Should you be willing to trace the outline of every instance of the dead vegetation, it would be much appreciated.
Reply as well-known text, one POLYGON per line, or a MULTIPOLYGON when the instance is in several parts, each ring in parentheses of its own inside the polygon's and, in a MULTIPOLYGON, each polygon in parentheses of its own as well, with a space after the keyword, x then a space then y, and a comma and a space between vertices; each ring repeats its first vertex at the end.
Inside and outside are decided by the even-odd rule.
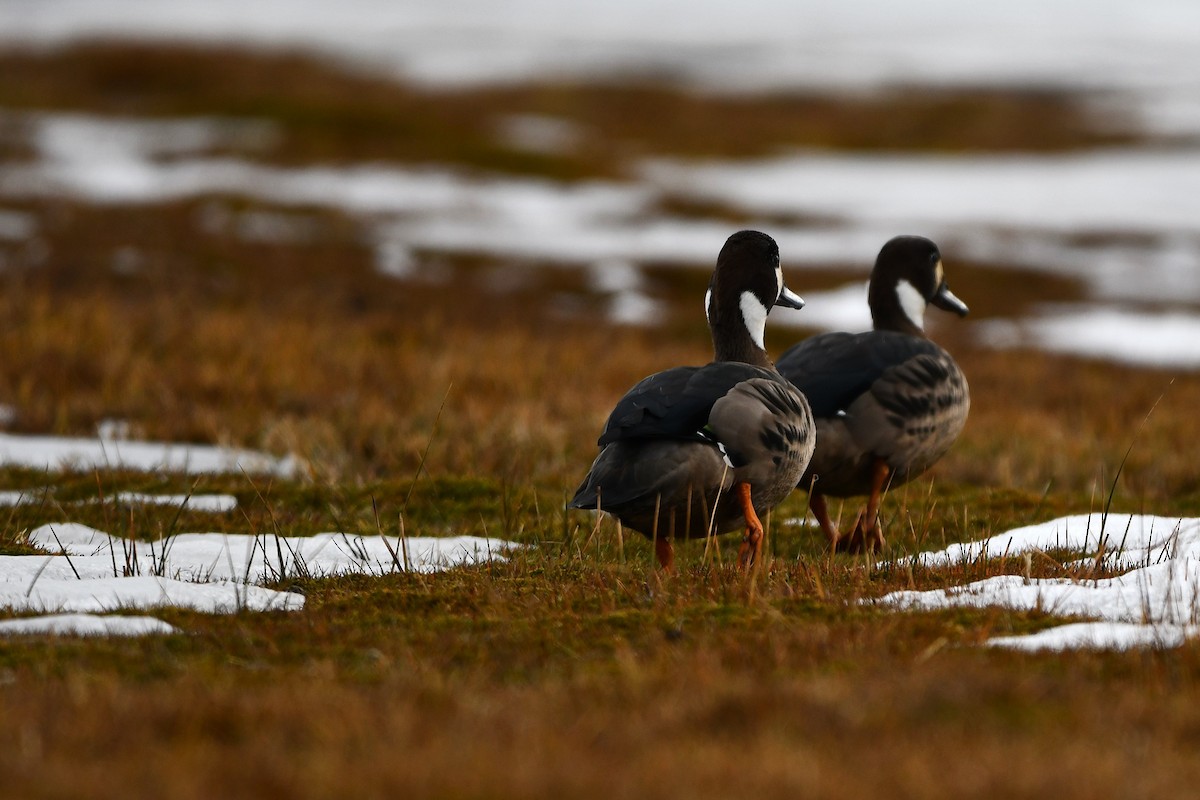
MULTIPOLYGON (((908 570, 823 552, 819 535, 786 519, 804 516, 802 492, 774 513, 764 569, 749 579, 737 571, 728 548, 706 562, 700 542, 680 547, 678 576, 655 575, 649 546, 561 508, 588 465, 603 418, 621 392, 648 372, 710 357, 697 302, 703 271, 651 270, 652 289, 668 308, 657 329, 616 328, 604 320, 598 298, 577 273, 539 265, 419 254, 443 272, 442 282, 400 281, 376 273, 357 222, 326 211, 298 210, 310 239, 270 245, 210 231, 203 219, 255 210, 233 198, 150 206, 96 207, 58 200, 10 204, 37 219, 38 244, 0 242, 0 401, 16 408, 12 431, 89 435, 102 419, 125 419, 145 438, 229 443, 303 455, 312 469, 300 482, 126 474, 56 475, 4 469, 4 488, 29 489, 45 501, 0 512, 0 550, 23 553, 23 530, 66 519, 150 539, 173 526, 172 511, 75 502, 114 490, 234 492, 242 510, 231 515, 184 515, 180 530, 310 533, 335 529, 394 535, 402 512, 410 534, 474 533, 528 544, 506 563, 436 575, 296 578, 309 603, 304 613, 216 616, 164 611, 187 635, 131 641, 0 640, 0 793, 9 796, 286 796, 733 797, 1180 796, 1196 786, 1200 650, 1030 657, 974 647, 992 636, 1044 627, 1044 615, 990 610, 897 615, 862 602, 896 588, 934 588, 1024 568, 998 557, 945 570, 908 570), (501 289, 486 275, 519 270, 526 277, 501 289)), ((1060 98, 905 96, 857 101, 704 98, 665 89, 518 88, 436 97, 289 57, 97 45, 64 52, 0 56, 0 106, 137 114, 257 116, 280 123, 285 139, 271 159, 443 159, 487 170, 509 165, 480 120, 501 110, 557 115, 599 132, 597 149, 515 170, 561 175, 609 175, 628 151, 742 155, 782 146, 1061 147, 1100 140, 1060 98), (713 122, 736 110, 761 120, 764 139, 754 145, 722 138, 713 122)), ((965 436, 929 477, 889 494, 883 517, 895 553, 937 548, 1068 513, 1101 510, 1124 452, 1132 444, 1113 509, 1182 516, 1200 514, 1200 485, 1190 447, 1200 433, 1200 378, 975 346, 953 321, 936 331, 969 375, 974 403, 965 436)), ((1028 303, 1032 288, 1071 300, 1078 286, 1036 283, 981 264, 955 269, 954 288, 983 317, 1028 303)), ((787 277, 796 290, 843 281, 851 274, 839 267, 787 277)), ((1072 577, 1063 565, 1039 559, 1035 575, 1072 577)), ((793 334, 772 328, 767 345, 779 353, 793 334)))

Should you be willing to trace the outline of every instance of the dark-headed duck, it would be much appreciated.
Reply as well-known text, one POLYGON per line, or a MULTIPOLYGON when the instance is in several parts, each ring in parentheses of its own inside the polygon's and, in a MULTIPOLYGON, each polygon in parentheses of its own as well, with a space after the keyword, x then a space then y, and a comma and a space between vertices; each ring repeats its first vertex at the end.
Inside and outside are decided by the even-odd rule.
POLYGON ((764 350, 764 331, 768 312, 775 304, 800 309, 804 302, 784 286, 778 247, 772 238, 754 230, 732 234, 720 252, 706 297, 706 312, 714 347, 714 361, 706 366, 673 368, 644 378, 616 404, 597 443, 602 449, 568 507, 603 510, 654 541, 657 558, 664 569, 672 568, 674 538, 698 538, 745 528, 740 560, 744 567, 753 563, 760 553, 763 531, 760 517, 780 503, 798 483, 813 453, 815 428, 811 411, 802 393, 779 374, 764 350))
POLYGON ((888 241, 880 251, 870 277, 868 299, 874 330, 862 333, 831 333, 813 336, 788 349, 779 359, 778 370, 807 396, 817 423, 816 451, 798 486, 810 491, 810 507, 834 550, 860 551, 881 548, 884 540, 876 518, 884 486, 897 486, 923 473, 946 453, 963 429, 970 406, 968 382, 950 354, 926 337, 923 316, 929 304, 965 317, 969 308, 948 289, 939 249, 930 239, 914 236, 899 236, 888 241), (825 497, 869 496, 852 530, 841 534, 829 518, 825 497))

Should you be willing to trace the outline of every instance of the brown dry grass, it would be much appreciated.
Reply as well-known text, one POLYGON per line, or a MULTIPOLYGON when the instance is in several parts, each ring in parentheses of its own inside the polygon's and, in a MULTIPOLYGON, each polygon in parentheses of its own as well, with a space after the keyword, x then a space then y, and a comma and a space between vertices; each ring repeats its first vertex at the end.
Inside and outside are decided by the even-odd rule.
MULTIPOLYGON (((1028 657, 975 647, 991 635, 1036 631, 1046 616, 990 610, 895 615, 858 602, 896 588, 941 586, 1015 569, 1001 560, 913 574, 825 553, 813 532, 780 521, 804 513, 799 492, 776 513, 765 568, 750 581, 732 568, 728 545, 714 565, 695 542, 680 548, 680 574, 661 580, 640 537, 619 550, 614 531, 562 511, 562 500, 591 462, 596 434, 615 398, 644 373, 709 357, 696 301, 704 274, 655 269, 652 289, 670 309, 657 330, 614 328, 603 321, 599 299, 576 272, 482 259, 436 259, 446 283, 398 282, 374 273, 357 222, 328 212, 292 211, 314 235, 299 244, 260 245, 210 230, 203 220, 252 210, 230 199, 130 208, 43 201, 15 204, 37 219, 38 245, 0 243, 0 401, 17 407, 17 431, 88 434, 102 418, 126 418, 145 437, 252 445, 309 457, 313 473, 300 482, 126 474, 52 476, 8 468, 4 488, 36 489, 46 502, 1 513, 0 549, 24 553, 22 530, 66 518, 149 539, 177 530, 394 533, 402 510, 411 534, 478 533, 534 544, 505 563, 432 576, 294 577, 279 584, 306 592, 304 613, 215 617, 170 610, 161 615, 188 634, 136 641, 0 640, 0 796, 154 796, 729 797, 1185 796, 1200 777, 1193 754, 1200 726, 1200 650, 1028 657), (242 511, 223 517, 72 503, 119 489, 235 492, 242 511), (487 276, 517 269, 527 279, 499 294, 487 276)), ((1200 378, 1036 355, 975 350, 953 320, 937 329, 970 377, 975 405, 964 437, 931 477, 891 493, 883 508, 891 542, 899 553, 982 536, 1065 513, 1100 509, 1125 449, 1134 444, 1113 507, 1171 515, 1200 514, 1200 486, 1188 444, 1200 435, 1200 378)), ((0 57, 0 103, 142 113, 264 114, 288 127, 276 158, 361 157, 395 137, 406 106, 349 140, 370 107, 395 104, 405 90, 291 58, 95 47, 65 53, 0 57), (304 108, 276 115, 256 105, 273 93, 304 108), (281 71, 305 76, 303 90, 281 80, 281 71), (341 107, 364 95, 355 117, 341 107)), ((784 120, 776 100, 705 100, 669 91, 541 89, 499 92, 503 106, 568 115, 663 153, 678 135, 683 153, 735 145, 688 137, 738 102, 784 120), (640 131, 634 110, 665 99, 684 127, 640 131)), ((982 265, 954 269, 954 288, 983 317, 1030 302, 1030 291, 1070 300, 1080 289, 982 265)), ((495 168, 469 141, 429 143, 442 129, 396 151, 495 168)), ((825 101, 830 138, 857 147, 864 107, 825 101)), ((922 114, 946 115, 946 97, 870 101, 913 112, 898 124, 926 131, 922 114)), ((797 290, 846 280, 843 269, 787 275, 797 290)), ((1044 130, 1081 125, 1066 106, 1039 109, 1044 130)), ((611 163, 592 153, 571 169, 605 175, 611 163)), ((1037 575, 1069 574, 1060 564, 1037 563, 1037 575)), ((770 331, 772 350, 786 347, 788 333, 770 331)))
POLYGON ((0 53, 0 106, 16 109, 72 108, 102 113, 141 116, 213 114, 278 122, 280 139, 263 153, 260 141, 251 141, 256 157, 289 163, 373 160, 450 163, 493 170, 568 178, 622 174, 634 156, 649 155, 745 157, 798 148, 960 150, 1057 150, 1131 140, 1113 119, 1098 120, 1069 94, 1046 91, 921 91, 833 98, 817 94, 783 93, 752 97, 685 91, 648 82, 643 85, 552 84, 433 92, 402 86, 378 76, 346 73, 301 55, 145 45, 98 43, 61 51, 19 50, 0 53), (506 118, 519 114, 546 116, 573 124, 580 135, 575 152, 539 153, 505 143, 497 134, 506 118))

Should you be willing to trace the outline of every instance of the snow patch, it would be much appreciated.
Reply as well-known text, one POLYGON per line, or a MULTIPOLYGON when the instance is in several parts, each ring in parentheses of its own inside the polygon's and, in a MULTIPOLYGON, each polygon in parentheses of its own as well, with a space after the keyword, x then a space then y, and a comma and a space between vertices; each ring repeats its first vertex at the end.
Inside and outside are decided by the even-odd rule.
POLYGON ((1119 361, 1136 365, 1200 370, 1200 314, 1180 312, 1147 312, 1101 307, 1060 307, 1053 309, 1044 309, 1041 316, 1024 320, 992 320, 979 323, 974 328, 980 341, 997 348, 1025 347, 1085 357, 1119 361))
POLYGON ((1128 570, 1116 577, 1081 580, 1064 579, 1029 579, 1019 575, 998 576, 943 590, 892 592, 877 602, 903 609, 932 609, 997 606, 1095 620, 1082 627, 1072 626, 1058 633, 1046 631, 1031 637, 1000 637, 991 644, 1026 649, 1064 649, 1072 647, 1097 647, 1121 649, 1139 646, 1175 646, 1200 631, 1200 518, 1174 518, 1144 515, 1097 513, 1071 516, 1021 528, 978 542, 955 544, 940 551, 923 553, 912 557, 912 562, 933 567, 972 562, 985 557, 1005 557, 1028 552, 1077 551, 1083 556, 1074 566, 1098 563, 1109 569, 1128 570))
POLYGON ((770 318, 773 323, 782 327, 813 329, 824 331, 863 331, 871 329, 872 323, 868 302, 868 284, 864 282, 854 282, 834 289, 822 291, 805 290, 806 306, 802 314, 777 315, 770 318))
POLYGON ((943 0, 915 0, 900 15, 888 0, 850 0, 837 4, 791 3, 780 0, 748 0, 733 14, 718 0, 691 3, 684 14, 673 0, 616 0, 606 3, 549 3, 544 0, 428 2, 421 0, 347 0, 334 4, 310 0, 212 0, 201 4, 144 2, 140 0, 0 2, 0 39, 25 46, 58 44, 83 39, 134 38, 248 45, 279 50, 299 49, 407 79, 441 85, 488 84, 535 79, 612 81, 626 76, 660 76, 711 89, 740 92, 779 89, 867 91, 896 86, 1035 87, 1091 92, 1109 117, 1133 116, 1149 126, 1182 133, 1197 131, 1195 42, 1200 39, 1200 13, 1192 0, 1110 0, 1101 12, 1082 0, 1019 0, 990 7, 943 0))
MULTIPOLYGON (((197 512, 222 513, 234 510, 237 506, 237 497, 226 494, 167 494, 163 495, 132 492, 120 492, 107 499, 113 502, 131 506, 138 505, 166 505, 197 512)), ((47 487, 35 489, 0 491, 0 507, 39 504, 52 491, 47 487)))
POLYGON ((145 616, 98 616, 87 614, 57 614, 37 617, 6 620, 0 621, 0 636, 26 635, 81 636, 123 636, 130 637, 152 635, 167 635, 181 632, 176 628, 157 618, 145 616))
MULTIPOLYGON (((303 609, 305 598, 301 593, 271 590, 259 584, 291 577, 348 574, 380 575, 400 570, 431 572, 500 559, 518 545, 506 541, 467 537, 389 539, 334 533, 305 537, 208 533, 185 533, 154 542, 132 542, 77 523, 44 525, 30 532, 28 542, 54 555, 0 556, 0 609, 47 614, 98 614, 135 609, 178 607, 209 613, 303 609)), ((0 632, 102 634, 112 626, 113 636, 171 632, 171 628, 145 624, 139 628, 130 622, 109 622, 115 618, 100 618, 95 622, 79 622, 72 617, 64 621, 15 620, 0 632)))
POLYGON ((47 436, 23 436, 0 433, 0 464, 47 471, 70 470, 82 471, 116 469, 175 472, 189 474, 236 473, 272 474, 281 477, 292 477, 299 471, 299 463, 292 457, 279 459, 254 451, 195 444, 181 444, 108 438, 71 438, 47 436))
POLYGON ((1121 651, 1143 648, 1168 649, 1180 646, 1189 638, 1194 638, 1200 631, 1195 625, 1159 625, 1151 626, 1133 623, 1093 622, 1084 622, 1061 625, 1031 635, 995 637, 988 641, 989 646, 1026 651, 1108 650, 1121 651))
POLYGON ((165 505, 194 512, 225 513, 237 508, 238 502, 236 496, 225 494, 170 494, 162 495, 133 492, 121 492, 114 496, 114 502, 126 505, 165 505))

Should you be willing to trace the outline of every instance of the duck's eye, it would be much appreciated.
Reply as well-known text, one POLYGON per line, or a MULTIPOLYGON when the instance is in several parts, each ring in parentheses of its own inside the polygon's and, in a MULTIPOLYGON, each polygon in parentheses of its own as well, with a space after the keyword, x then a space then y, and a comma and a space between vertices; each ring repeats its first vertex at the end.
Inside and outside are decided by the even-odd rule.
POLYGON ((931 264, 935 264, 940 261, 940 254, 938 251, 934 251, 930 256, 929 260, 931 264))

